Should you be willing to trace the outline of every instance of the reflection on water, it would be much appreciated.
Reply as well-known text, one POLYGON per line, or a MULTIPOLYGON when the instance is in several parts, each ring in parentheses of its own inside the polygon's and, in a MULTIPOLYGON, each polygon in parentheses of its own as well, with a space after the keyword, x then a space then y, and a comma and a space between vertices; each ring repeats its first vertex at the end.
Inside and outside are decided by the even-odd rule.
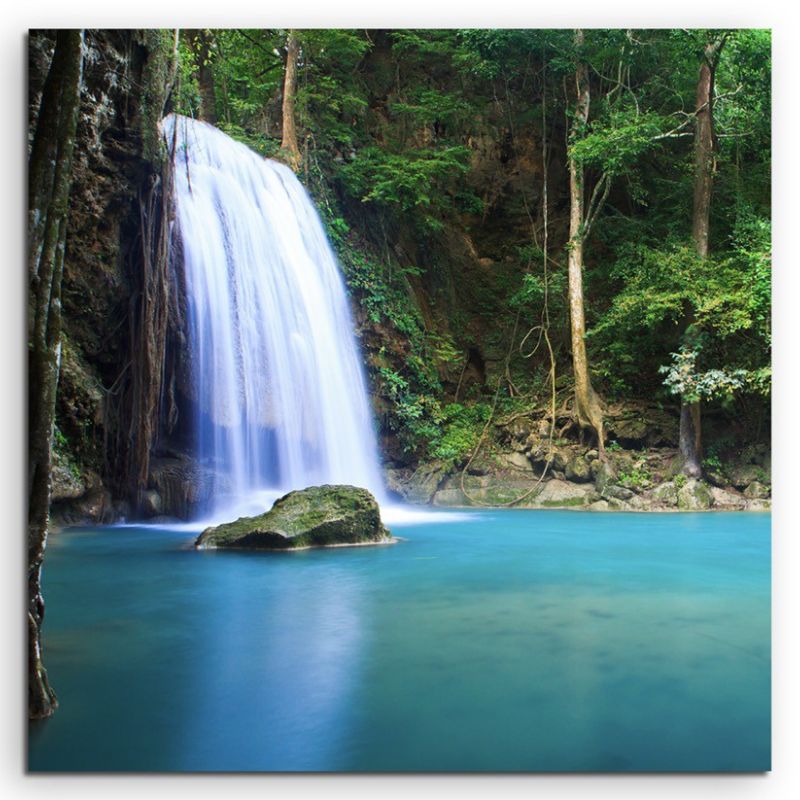
POLYGON ((769 519, 768 515, 601 515, 570 512, 490 511, 454 517, 451 525, 437 524, 440 515, 394 529, 406 540, 396 546, 269 554, 193 552, 187 531, 129 528, 69 532, 52 538, 46 569, 46 659, 62 705, 55 719, 31 729, 31 769, 148 770, 606 771, 765 770, 770 759, 769 519))

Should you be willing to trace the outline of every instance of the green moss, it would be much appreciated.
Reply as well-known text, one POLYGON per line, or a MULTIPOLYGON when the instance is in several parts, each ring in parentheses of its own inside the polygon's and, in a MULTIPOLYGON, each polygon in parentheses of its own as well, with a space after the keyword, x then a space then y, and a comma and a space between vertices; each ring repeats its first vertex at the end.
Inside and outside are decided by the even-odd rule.
POLYGON ((140 131, 144 158, 155 165, 159 165, 165 154, 159 129, 171 80, 173 66, 174 31, 161 29, 145 29, 138 32, 139 43, 147 50, 142 75, 140 131))
POLYGON ((542 507, 574 507, 586 505, 586 498, 582 497, 574 497, 570 498, 566 498, 562 500, 546 500, 539 503, 542 507))
POLYGON ((198 547, 225 547, 261 549, 294 549, 313 546, 387 541, 390 535, 381 522, 377 502, 366 490, 347 486, 320 486, 290 493, 276 501, 271 510, 259 516, 244 518, 205 530, 196 542, 198 547))
POLYGON ((639 462, 632 465, 626 470, 621 471, 618 480, 619 484, 627 488, 637 490, 645 488, 651 485, 652 481, 652 475, 644 462, 639 462))
POLYGON ((452 464, 461 463, 467 459, 477 445, 480 435, 491 412, 491 407, 485 403, 478 403, 468 406, 458 403, 450 403, 442 411, 442 426, 430 446, 431 456, 452 464))

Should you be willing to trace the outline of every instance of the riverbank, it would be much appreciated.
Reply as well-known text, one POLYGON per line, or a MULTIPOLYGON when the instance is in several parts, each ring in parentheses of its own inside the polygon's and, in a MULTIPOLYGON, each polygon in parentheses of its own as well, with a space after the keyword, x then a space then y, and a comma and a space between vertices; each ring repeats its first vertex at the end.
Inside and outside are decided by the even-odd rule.
MULTIPOLYGON (((677 418, 652 406, 628 404, 610 408, 607 417, 608 440, 604 462, 595 447, 579 443, 566 421, 559 418, 561 436, 554 435, 551 450, 549 422, 537 411, 499 419, 490 426, 478 452, 464 450, 456 459, 393 460, 394 448, 382 442, 384 482, 393 499, 415 506, 459 508, 498 507, 582 509, 596 511, 768 511, 771 504, 771 450, 765 442, 736 446, 725 442, 724 431, 712 430, 700 480, 692 480, 681 474, 677 440, 677 418)), ((142 497, 139 519, 155 520, 162 517, 185 520, 201 518, 210 506, 215 486, 227 488, 225 478, 187 453, 175 452, 152 458, 150 482, 142 497)), ((57 450, 53 474, 53 504, 51 512, 54 527, 109 523, 136 518, 128 502, 111 491, 96 473, 78 469, 57 450)))
POLYGON ((478 457, 466 466, 456 467, 440 461, 426 462, 413 469, 387 469, 387 485, 399 497, 408 502, 444 507, 501 507, 575 509, 598 511, 767 511, 771 505, 771 485, 768 450, 756 447, 743 451, 738 460, 708 467, 702 479, 690 479, 676 470, 678 451, 669 447, 634 450, 612 445, 608 448, 606 461, 600 459, 597 450, 574 444, 555 445, 551 454, 544 448, 497 451, 478 457))

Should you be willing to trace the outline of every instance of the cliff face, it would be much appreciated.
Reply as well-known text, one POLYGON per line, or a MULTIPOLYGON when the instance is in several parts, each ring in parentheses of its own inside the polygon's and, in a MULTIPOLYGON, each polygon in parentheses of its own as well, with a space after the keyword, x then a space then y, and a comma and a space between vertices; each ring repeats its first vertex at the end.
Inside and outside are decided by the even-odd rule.
MULTIPOLYGON (((161 156, 157 126, 161 117, 170 81, 170 44, 168 32, 95 30, 85 33, 84 77, 76 142, 62 291, 64 336, 56 418, 53 500, 57 518, 67 502, 72 506, 66 518, 108 519, 124 510, 112 504, 111 491, 119 497, 121 476, 118 452, 107 443, 120 438, 119 421, 112 418, 113 398, 121 391, 130 356, 130 314, 134 305, 140 230, 139 193, 159 176, 161 156)), ((30 121, 35 121, 42 86, 52 55, 54 36, 48 31, 33 31, 29 39, 30 121)))

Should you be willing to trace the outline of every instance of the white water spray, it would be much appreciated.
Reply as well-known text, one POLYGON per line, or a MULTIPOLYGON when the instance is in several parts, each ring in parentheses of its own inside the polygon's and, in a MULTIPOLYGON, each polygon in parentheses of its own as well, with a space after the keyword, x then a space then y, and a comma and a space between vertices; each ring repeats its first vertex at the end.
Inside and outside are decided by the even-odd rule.
POLYGON ((381 501, 384 495, 370 408, 343 281, 316 209, 302 185, 287 166, 265 159, 208 124, 171 114, 162 122, 167 143, 175 142, 175 196, 185 275, 195 398, 197 402, 197 456, 219 474, 215 513, 258 513, 271 505, 265 501, 289 490, 326 483, 352 484, 369 489, 381 501))

